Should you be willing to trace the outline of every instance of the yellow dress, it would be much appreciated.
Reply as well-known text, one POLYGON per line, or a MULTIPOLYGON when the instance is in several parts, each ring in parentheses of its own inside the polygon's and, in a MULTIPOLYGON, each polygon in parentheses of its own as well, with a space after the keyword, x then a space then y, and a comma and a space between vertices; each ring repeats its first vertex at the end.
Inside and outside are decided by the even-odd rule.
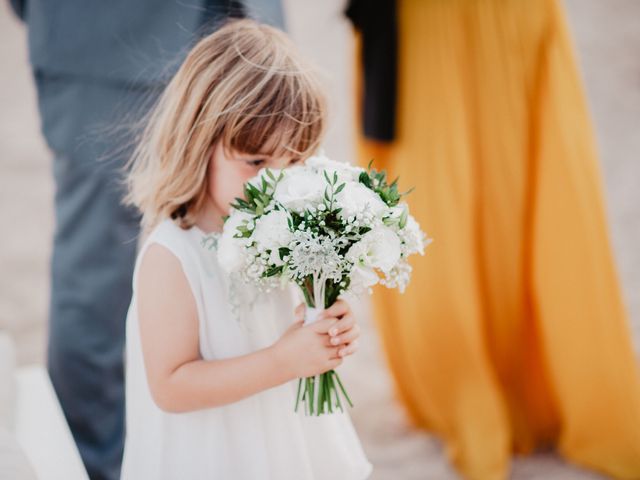
POLYGON ((640 479, 640 382, 608 237, 600 178, 588 114, 562 12, 553 0, 399 0, 399 85, 397 141, 387 146, 359 139, 359 159, 365 164, 374 157, 375 165, 399 177, 402 188, 417 187, 407 199, 413 213, 434 241, 424 257, 415 259, 412 283, 404 295, 380 287, 374 294, 377 321, 398 392, 414 423, 443 437, 451 459, 468 479, 506 479, 511 452, 527 453, 538 447, 555 446, 568 460, 622 479, 640 479))

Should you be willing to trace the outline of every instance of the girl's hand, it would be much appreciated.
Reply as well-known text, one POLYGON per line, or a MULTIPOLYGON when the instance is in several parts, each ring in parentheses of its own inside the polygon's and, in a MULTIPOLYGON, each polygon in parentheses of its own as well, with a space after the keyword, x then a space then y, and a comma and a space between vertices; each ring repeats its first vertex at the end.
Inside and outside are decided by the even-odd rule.
POLYGON ((279 340, 274 344, 273 349, 282 367, 288 370, 293 378, 314 376, 335 368, 342 363, 342 357, 351 354, 356 351, 359 328, 356 324, 347 302, 339 301, 330 308, 321 313, 317 321, 309 325, 303 326, 305 306, 301 304, 296 309, 296 321, 287 329, 279 340))
POLYGON ((360 328, 356 321, 352 311, 348 303, 343 300, 337 300, 331 307, 325 310, 319 315, 318 320, 328 319, 336 322, 328 329, 329 345, 338 347, 338 356, 343 357, 355 353, 358 347, 358 339, 360 335, 360 328))
POLYGON ((327 331, 337 322, 334 318, 319 320, 309 325, 303 326, 305 306, 302 304, 296 308, 295 314, 296 320, 283 334, 279 340, 273 345, 272 350, 279 365, 288 373, 289 378, 308 377, 320 374, 335 368, 342 363, 342 359, 338 354, 338 347, 329 344, 327 331))

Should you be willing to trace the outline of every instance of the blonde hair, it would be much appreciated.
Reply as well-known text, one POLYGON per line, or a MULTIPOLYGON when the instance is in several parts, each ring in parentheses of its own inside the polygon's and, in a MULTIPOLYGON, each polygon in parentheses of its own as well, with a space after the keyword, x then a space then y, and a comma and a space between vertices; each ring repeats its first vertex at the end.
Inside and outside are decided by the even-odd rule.
POLYGON ((288 37, 277 29, 248 19, 229 21, 215 32, 199 41, 191 51, 149 115, 128 166, 126 202, 137 207, 142 214, 143 227, 148 229, 164 218, 174 218, 183 229, 192 226, 206 198, 209 160, 216 144, 221 141, 224 147, 248 154, 264 153, 270 155, 288 154, 301 158, 311 155, 317 148, 325 128, 326 108, 324 93, 311 67, 305 63, 288 37))

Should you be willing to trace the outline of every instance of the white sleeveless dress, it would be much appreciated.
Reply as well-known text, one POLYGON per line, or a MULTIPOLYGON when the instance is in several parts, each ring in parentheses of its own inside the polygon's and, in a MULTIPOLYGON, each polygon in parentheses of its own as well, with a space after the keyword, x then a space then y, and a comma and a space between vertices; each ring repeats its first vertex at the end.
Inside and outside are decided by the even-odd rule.
POLYGON ((202 359, 213 360, 243 355, 273 344, 293 320, 293 310, 299 300, 293 288, 267 294, 259 294, 230 280, 217 264, 215 253, 215 239, 195 227, 188 230, 182 229, 168 219, 154 229, 139 253, 134 276, 134 292, 127 319, 126 342, 126 438, 121 479, 126 480, 198 480, 202 479, 229 480, 360 480, 369 477, 372 467, 366 458, 347 413, 337 413, 316 417, 305 416, 301 408, 294 414, 297 381, 292 381, 228 405, 186 413, 167 413, 157 406, 150 395, 142 356, 136 303, 135 280, 140 261, 149 245, 156 243, 165 247, 179 260, 195 297, 199 319, 199 340, 202 359))

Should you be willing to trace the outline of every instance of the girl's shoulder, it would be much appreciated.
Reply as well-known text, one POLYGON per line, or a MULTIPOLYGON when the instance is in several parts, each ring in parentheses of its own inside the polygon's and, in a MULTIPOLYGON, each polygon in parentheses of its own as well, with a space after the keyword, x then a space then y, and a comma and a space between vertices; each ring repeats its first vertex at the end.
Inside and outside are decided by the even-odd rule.
POLYGON ((165 219, 157 224, 151 231, 147 237, 145 244, 157 242, 158 243, 173 243, 178 244, 185 241, 184 240, 189 231, 183 229, 170 219, 165 219))
POLYGON ((155 226, 144 242, 140 252, 141 253, 152 244, 159 244, 165 247, 175 255, 181 259, 185 255, 187 255, 195 249, 200 249, 205 237, 204 233, 195 227, 188 229, 183 229, 170 219, 165 219, 155 226))
POLYGON ((176 224, 170 219, 166 219, 157 224, 151 231, 144 240, 139 251, 134 274, 134 283, 135 285, 138 270, 142 261, 150 247, 157 245, 164 247, 169 253, 164 256, 171 256, 176 258, 187 276, 189 276, 190 272, 197 261, 197 256, 201 241, 199 232, 189 229, 183 229, 176 224))

